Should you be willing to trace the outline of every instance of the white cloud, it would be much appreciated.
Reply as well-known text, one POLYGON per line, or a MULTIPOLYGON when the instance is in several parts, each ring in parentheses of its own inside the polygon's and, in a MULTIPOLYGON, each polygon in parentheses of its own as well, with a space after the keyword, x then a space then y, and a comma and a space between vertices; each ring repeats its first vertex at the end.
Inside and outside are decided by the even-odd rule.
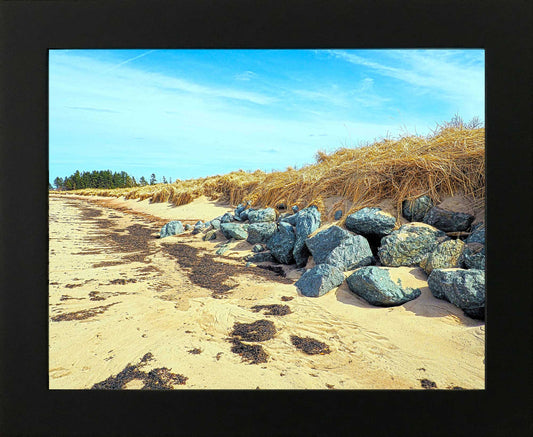
POLYGON ((245 72, 238 74, 237 74, 234 76, 236 80, 247 81, 248 81, 257 76, 254 72, 250 71, 245 71, 245 72))

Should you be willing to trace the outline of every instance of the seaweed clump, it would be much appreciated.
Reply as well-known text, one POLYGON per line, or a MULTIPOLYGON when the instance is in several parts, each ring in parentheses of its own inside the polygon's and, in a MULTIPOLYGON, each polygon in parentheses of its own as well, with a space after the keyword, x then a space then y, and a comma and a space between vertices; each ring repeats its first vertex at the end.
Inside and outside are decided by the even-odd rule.
POLYGON ((328 345, 324 343, 310 337, 303 338, 295 335, 292 335, 290 338, 293 345, 297 348, 301 350, 305 353, 310 355, 319 354, 329 354, 331 351, 328 345))
POLYGON ((276 332, 276 328, 272 322, 267 320, 258 320, 254 322, 249 324, 236 322, 234 325, 234 329, 230 335, 240 340, 249 341, 264 341, 273 338, 276 332))
POLYGON ((292 313, 291 309, 288 305, 272 304, 270 305, 256 305, 251 308, 254 312, 258 312, 261 310, 267 310, 263 313, 266 315, 276 315, 283 316, 292 313))
POLYGON ((230 351, 241 356, 243 361, 247 361, 253 364, 266 363, 269 357, 261 345, 248 345, 243 343, 234 337, 231 341, 233 345, 230 351))

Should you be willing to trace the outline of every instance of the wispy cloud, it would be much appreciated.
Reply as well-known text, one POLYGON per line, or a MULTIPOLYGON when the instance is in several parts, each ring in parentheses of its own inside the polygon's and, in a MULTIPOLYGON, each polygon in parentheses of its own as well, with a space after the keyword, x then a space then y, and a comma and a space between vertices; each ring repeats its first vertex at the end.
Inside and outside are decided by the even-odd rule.
POLYGON ((237 74, 234 76, 236 80, 247 81, 248 81, 258 75, 252 71, 245 71, 245 72, 237 74))
POLYGON ((109 113, 121 113, 118 111, 112 110, 99 108, 91 107, 79 107, 67 106, 67 108, 77 110, 92 111, 96 112, 109 113))
POLYGON ((156 50, 151 50, 147 52, 146 52, 134 57, 128 59, 118 64, 113 66, 103 72, 109 72, 115 70, 123 65, 145 56, 149 54, 154 52, 156 50))

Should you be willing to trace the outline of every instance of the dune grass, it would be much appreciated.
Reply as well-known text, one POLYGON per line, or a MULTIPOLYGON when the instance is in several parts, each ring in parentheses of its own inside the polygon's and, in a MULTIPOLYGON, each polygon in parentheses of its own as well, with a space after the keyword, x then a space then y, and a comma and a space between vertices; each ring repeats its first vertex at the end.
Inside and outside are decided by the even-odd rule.
POLYGON ((476 124, 466 125, 456 119, 440 125, 428 136, 406 135, 397 139, 388 138, 359 148, 341 148, 330 154, 318 151, 315 163, 297 170, 290 168, 286 170, 268 173, 258 170, 254 172, 237 171, 222 175, 142 187, 104 190, 100 189, 77 190, 70 192, 75 194, 123 197, 127 199, 148 199, 152 202, 170 202, 178 206, 186 204, 203 195, 213 200, 226 201, 233 205, 250 200, 253 207, 275 207, 283 202, 289 209, 293 204, 303 208, 314 204, 329 218, 337 208, 350 202, 345 215, 367 206, 374 206, 386 199, 392 200, 399 217, 402 201, 426 194, 437 202, 448 196, 461 194, 473 201, 474 205, 480 206, 484 204, 485 192, 485 129, 476 124), (337 201, 326 208, 326 200, 335 197, 337 201))

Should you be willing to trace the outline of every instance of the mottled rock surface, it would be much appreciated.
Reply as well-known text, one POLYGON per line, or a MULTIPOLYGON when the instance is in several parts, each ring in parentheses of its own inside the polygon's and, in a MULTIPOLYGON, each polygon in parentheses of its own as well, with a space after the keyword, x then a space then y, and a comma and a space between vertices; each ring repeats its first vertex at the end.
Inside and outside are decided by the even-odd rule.
POLYGON ((471 235, 466 238, 465 243, 478 243, 485 244, 485 225, 482 221, 481 223, 478 223, 472 227, 472 231, 471 235))
POLYGON ((310 253, 305 244, 305 241, 309 235, 320 227, 321 219, 320 213, 314 205, 298 212, 295 223, 295 229, 296 239, 293 251, 293 256, 296 263, 297 267, 303 267, 307 262, 310 253))
POLYGON ((435 250, 438 244, 449 239, 445 233, 429 225, 414 222, 402 226, 401 228, 382 238, 381 242, 381 246, 378 251, 378 255, 381 262, 384 266, 391 266, 395 267, 402 266, 417 266, 435 250))
POLYGON ((424 217, 423 222, 443 231, 448 232, 467 231, 470 227, 474 219, 474 216, 470 214, 446 210, 439 207, 432 207, 424 217))
POLYGON ((245 261, 257 263, 260 262, 272 262, 275 260, 270 252, 259 252, 261 253, 256 253, 252 255, 247 255, 244 259, 245 261))
POLYGON ((184 228, 181 222, 179 221, 171 221, 163 226, 160 232, 160 238, 166 238, 164 237, 180 234, 184 232, 184 228))
POLYGON ((474 269, 485 270, 485 246, 480 243, 469 243, 465 245, 465 246, 461 255, 460 262, 460 266, 469 269, 474 269))
POLYGON ((319 232, 312 237, 305 240, 306 245, 313 257, 315 264, 322 264, 333 249, 341 244, 341 242, 353 236, 353 234, 348 231, 337 226, 331 226, 319 232))
POLYGON ((313 297, 321 296, 339 286, 344 280, 344 276, 341 270, 328 264, 320 264, 305 272, 295 284, 296 286, 304 296, 313 297))
POLYGON ((242 225, 234 223, 222 223, 220 229, 224 236, 229 239, 233 238, 236 240, 244 240, 247 238, 248 234, 242 225))
POLYGON ((267 222, 274 222, 276 219, 276 211, 272 208, 267 208, 259 210, 249 210, 248 215, 248 219, 250 222, 250 224, 256 223, 267 222))
POLYGON ((394 229, 396 222, 395 217, 390 214, 383 211, 379 208, 364 208, 346 217, 345 225, 347 229, 358 234, 367 235, 375 235, 384 236, 390 234, 394 229))
POLYGON ((412 200, 407 200, 403 201, 402 206, 402 213, 405 218, 412 222, 421 222, 429 210, 433 207, 433 203, 429 196, 425 195, 412 200))
POLYGON ((428 285, 433 295, 437 298, 447 300, 464 311, 467 316, 477 319, 485 320, 485 272, 482 270, 472 269, 468 270, 460 269, 434 269, 428 278, 428 285))
POLYGON ((324 262, 328 264, 336 267, 343 271, 351 270, 374 263, 374 258, 369 244, 366 238, 360 235, 351 235, 350 237, 344 240, 328 254, 324 262))
POLYGON ((247 230, 248 234, 247 241, 251 244, 262 243, 266 243, 273 235, 276 232, 277 228, 276 224, 273 222, 260 222, 258 223, 250 224, 247 230))
POLYGON ((289 223, 279 222, 278 229, 268 241, 267 243, 267 247, 271 252, 274 258, 279 262, 285 264, 290 264, 294 261, 293 250, 296 239, 294 229, 289 223))
POLYGON ((429 275, 433 269, 440 268, 440 269, 447 268, 455 268, 460 267, 460 261, 461 255, 465 246, 464 242, 460 240, 447 240, 437 246, 435 250, 425 259, 420 262, 420 267, 429 275))
POLYGON ((412 300, 418 297, 421 293, 420 289, 415 289, 407 287, 403 287, 399 278, 396 283, 391 279, 389 271, 387 269, 374 266, 369 266, 360 268, 347 278, 347 283, 350 290, 371 304, 377 306, 396 306, 412 300))

